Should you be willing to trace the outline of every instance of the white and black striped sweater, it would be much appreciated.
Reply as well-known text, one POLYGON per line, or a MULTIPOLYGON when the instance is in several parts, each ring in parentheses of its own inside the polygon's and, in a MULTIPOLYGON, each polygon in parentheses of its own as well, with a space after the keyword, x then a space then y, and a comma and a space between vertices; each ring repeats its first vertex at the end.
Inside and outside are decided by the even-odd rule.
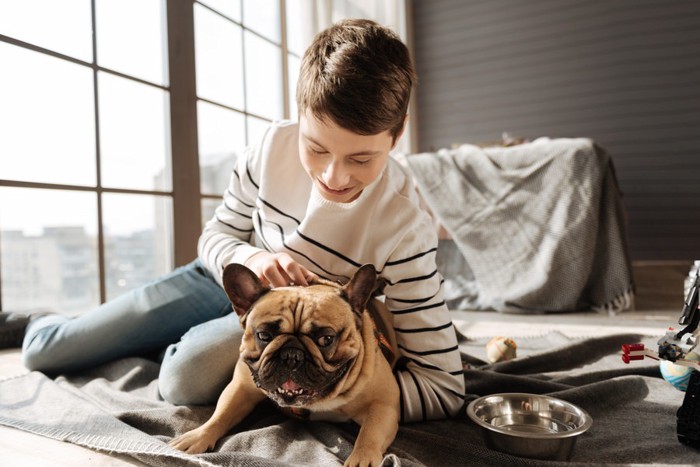
POLYGON ((298 127, 296 123, 279 122, 272 125, 258 144, 248 148, 238 160, 222 202, 206 226, 199 241, 199 257, 219 280, 223 266, 233 262, 243 264, 256 251, 285 252, 320 277, 346 282, 362 264, 374 264, 384 284, 385 302, 392 314, 394 327, 403 362, 395 372, 402 393, 401 418, 405 422, 451 417, 462 406, 464 389, 461 363, 450 315, 442 297, 442 277, 437 270, 435 262, 437 235, 429 217, 421 208, 411 179, 400 165, 391 158, 382 175, 350 203, 333 203, 321 197, 301 165, 298 152, 298 127))

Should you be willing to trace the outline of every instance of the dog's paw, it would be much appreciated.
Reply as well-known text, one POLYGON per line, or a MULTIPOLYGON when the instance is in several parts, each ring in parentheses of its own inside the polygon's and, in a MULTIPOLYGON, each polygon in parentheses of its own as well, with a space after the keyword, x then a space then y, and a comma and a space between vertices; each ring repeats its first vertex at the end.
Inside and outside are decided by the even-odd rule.
POLYGON ((212 436, 200 427, 190 431, 172 440, 169 445, 177 449, 190 454, 196 454, 205 452, 213 449, 218 438, 214 436, 212 436))
POLYGON ((381 452, 363 449, 362 450, 354 449, 344 464, 344 467, 379 467, 382 463, 383 457, 381 452))

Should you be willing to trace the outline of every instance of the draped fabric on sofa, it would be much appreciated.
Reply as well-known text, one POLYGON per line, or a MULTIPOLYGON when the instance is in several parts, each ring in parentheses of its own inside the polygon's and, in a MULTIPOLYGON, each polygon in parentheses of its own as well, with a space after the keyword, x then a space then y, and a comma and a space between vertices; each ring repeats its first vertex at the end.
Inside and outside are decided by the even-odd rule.
POLYGON ((626 236, 623 207, 611 160, 604 150, 585 138, 540 139, 511 147, 479 147, 466 144, 456 149, 410 155, 406 159, 424 199, 454 240, 454 254, 450 257, 441 256, 443 263, 438 265, 447 281, 461 281, 457 291, 463 295, 450 297, 453 307, 484 309, 522 313, 594 309, 609 312, 621 311, 633 307, 633 282, 626 236), (448 274, 460 273, 456 279, 448 274))

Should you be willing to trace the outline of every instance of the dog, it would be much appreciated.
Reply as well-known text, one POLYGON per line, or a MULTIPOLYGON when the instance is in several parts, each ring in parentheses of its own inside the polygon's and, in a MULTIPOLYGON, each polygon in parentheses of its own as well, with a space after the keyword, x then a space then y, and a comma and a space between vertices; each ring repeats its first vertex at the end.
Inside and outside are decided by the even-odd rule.
POLYGON ((239 356, 232 380, 221 394, 212 417, 201 426, 174 439, 170 444, 180 450, 190 453, 199 453, 213 449, 217 441, 241 421, 265 398, 269 398, 284 410, 294 415, 308 415, 309 419, 355 422, 361 426, 353 449, 344 466, 378 466, 397 433, 400 414, 398 384, 392 373, 396 346, 392 326, 384 326, 383 333, 377 330, 384 320, 370 316, 379 309, 372 295, 376 285, 377 275, 373 265, 363 265, 345 286, 321 279, 314 280, 306 287, 296 286, 273 288, 265 287, 251 270, 241 264, 229 264, 223 272, 223 285, 244 330, 239 356))

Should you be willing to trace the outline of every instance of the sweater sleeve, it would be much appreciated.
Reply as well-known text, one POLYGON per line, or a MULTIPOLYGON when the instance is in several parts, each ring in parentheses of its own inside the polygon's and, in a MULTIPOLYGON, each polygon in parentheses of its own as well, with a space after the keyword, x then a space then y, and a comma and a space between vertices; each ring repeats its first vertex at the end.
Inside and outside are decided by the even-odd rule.
POLYGON ((221 203, 216 209, 214 215, 206 224, 198 242, 198 256, 200 260, 220 283, 223 268, 230 263, 237 263, 244 264, 246 260, 254 254, 262 250, 251 245, 254 229, 253 217, 256 211, 256 204, 259 188, 259 170, 261 153, 265 138, 259 145, 246 148, 237 161, 221 203))
POLYGON ((427 219, 414 231, 408 233, 385 266, 382 275, 386 282, 385 288, 386 304, 392 315, 400 357, 395 370, 401 393, 401 420, 407 422, 453 417, 463 405, 465 391, 462 366, 455 332, 449 312, 443 298, 443 280, 436 267, 435 258, 437 247, 437 235, 427 219))

